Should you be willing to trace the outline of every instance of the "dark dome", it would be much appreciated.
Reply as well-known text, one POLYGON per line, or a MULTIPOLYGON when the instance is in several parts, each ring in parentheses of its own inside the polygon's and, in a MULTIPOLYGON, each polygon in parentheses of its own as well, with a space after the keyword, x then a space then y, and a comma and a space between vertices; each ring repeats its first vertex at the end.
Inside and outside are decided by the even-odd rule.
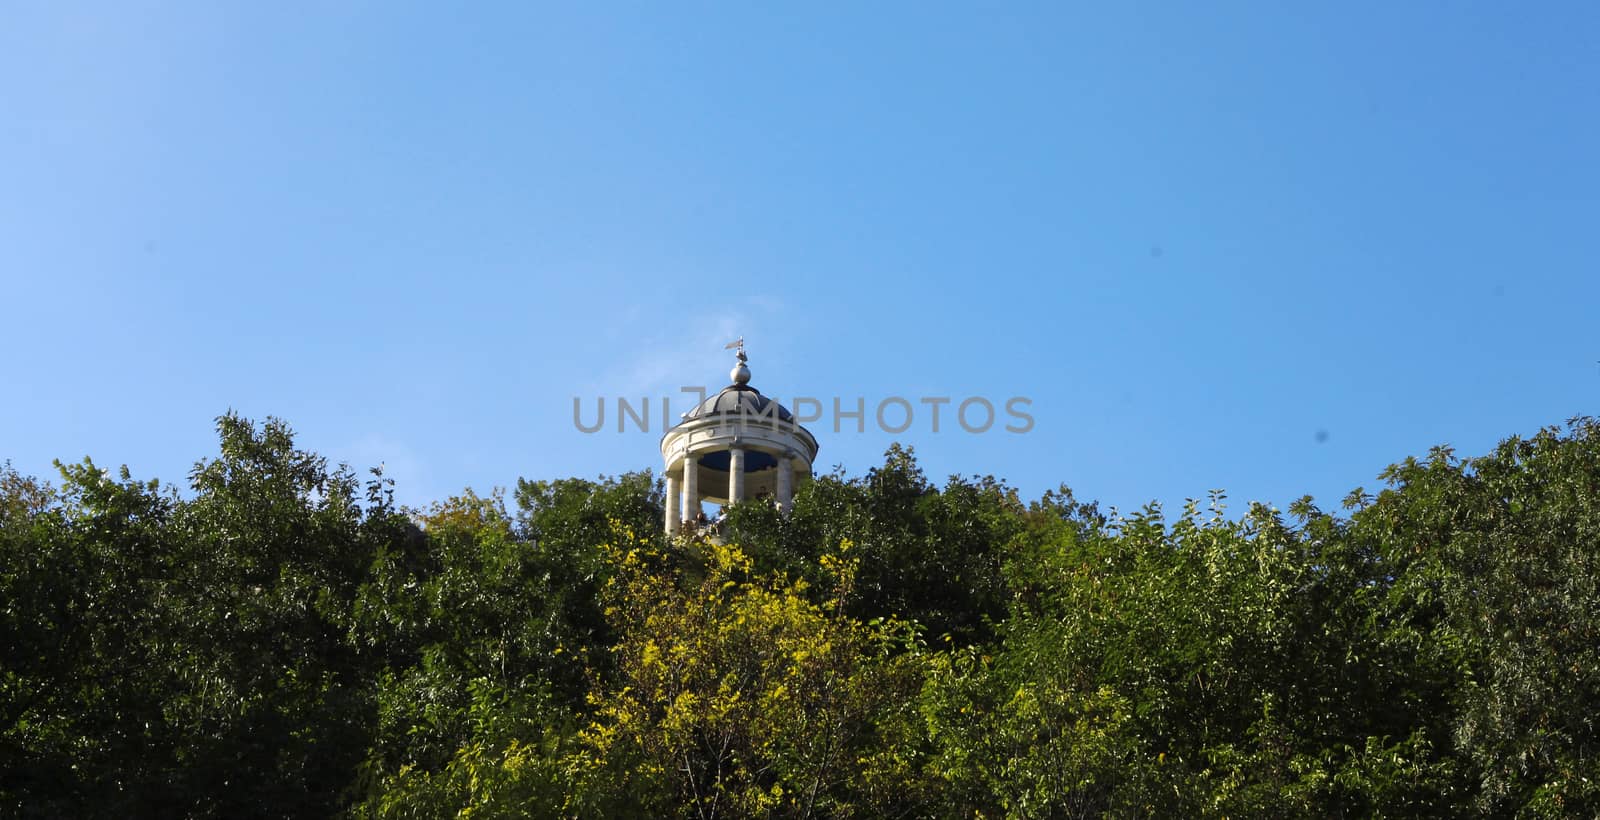
POLYGON ((745 415, 751 418, 771 419, 772 408, 776 407, 776 418, 786 422, 793 422, 792 412, 748 385, 736 384, 722 389, 719 393, 706 399, 682 417, 684 422, 700 418, 722 415, 745 415))

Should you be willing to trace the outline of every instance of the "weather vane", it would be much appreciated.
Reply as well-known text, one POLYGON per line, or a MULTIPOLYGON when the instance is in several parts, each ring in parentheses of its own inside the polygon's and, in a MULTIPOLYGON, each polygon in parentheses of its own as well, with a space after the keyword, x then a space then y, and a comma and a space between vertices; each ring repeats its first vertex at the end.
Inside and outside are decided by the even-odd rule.
POLYGON ((747 358, 744 346, 744 340, 742 334, 738 339, 725 345, 725 349, 737 349, 736 358, 741 362, 746 362, 747 358))

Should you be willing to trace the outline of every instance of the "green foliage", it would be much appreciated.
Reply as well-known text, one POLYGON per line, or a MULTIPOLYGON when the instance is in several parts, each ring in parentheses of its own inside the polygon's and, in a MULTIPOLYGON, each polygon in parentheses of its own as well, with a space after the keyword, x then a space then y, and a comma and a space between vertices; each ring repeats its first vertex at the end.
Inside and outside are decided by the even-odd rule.
POLYGON ((1600 813, 1600 555, 1600 425, 1583 418, 1464 460, 1444 448, 1390 467, 1381 493, 1352 492, 1340 518, 1301 498, 1284 513, 1257 504, 1230 518, 1219 492, 1170 518, 1159 507, 1110 516, 1061 489, 1028 504, 993 477, 929 483, 909 450, 896 447, 866 476, 827 475, 801 485, 789 516, 760 504, 737 505, 718 539, 660 536, 661 486, 651 475, 518 482, 510 512, 501 493, 465 493, 419 511, 395 510, 381 473, 366 481, 295 446, 289 428, 227 416, 218 420, 219 455, 196 464, 185 492, 84 463, 62 466, 59 488, 0 466, 0 816, 230 816, 496 817, 689 816, 907 817, 1593 815, 1600 813))
POLYGON ((231 415, 218 420, 221 455, 195 465, 187 501, 151 482, 111 478, 91 462, 61 467, 65 486, 48 504, 34 496, 19 504, 8 481, 8 509, 35 508, 25 521, 8 515, 0 593, 5 601, 4 799, 24 814, 94 816, 145 814, 259 815, 328 813, 340 806, 367 744, 363 724, 370 689, 351 642, 352 600, 388 510, 380 503, 364 510, 357 502, 357 484, 347 469, 330 470, 322 458, 293 448, 290 430, 274 419, 261 427, 231 415))
POLYGON ((674 562, 646 545, 625 543, 613 550, 613 563, 620 571, 607 591, 608 612, 619 624, 618 681, 593 697, 598 712, 583 737, 598 762, 629 790, 637 792, 651 815, 715 816, 879 814, 903 797, 892 785, 905 773, 893 757, 893 714, 915 679, 913 665, 885 654, 902 630, 893 622, 865 625, 839 613, 840 599, 850 585, 858 564, 847 541, 824 556, 823 564, 834 576, 831 607, 810 601, 805 581, 754 573, 754 562, 734 545, 707 544, 697 557, 699 583, 683 584, 681 574, 661 570, 674 562))
POLYGON ((130 480, 125 471, 119 483, 88 463, 63 470, 68 485, 59 491, 4 469, 0 530, 0 724, 0 811, 34 816, 69 815, 85 804, 103 806, 108 815, 124 802, 124 789, 143 789, 158 806, 176 798, 163 777, 161 762, 147 758, 146 750, 170 746, 161 713, 161 693, 173 686, 178 672, 162 662, 147 636, 168 634, 168 620, 153 607, 164 563, 158 551, 159 533, 170 520, 173 504, 151 484, 130 480))
MULTIPOLYGON (((598 593, 611 571, 602 554, 615 527, 647 526, 652 533, 660 514, 657 494, 649 474, 632 474, 616 480, 519 483, 517 520, 509 517, 499 494, 484 499, 469 491, 416 516, 425 536, 425 554, 381 553, 360 599, 363 632, 385 660, 377 679, 378 723, 362 775, 368 791, 360 812, 376 816, 438 816, 445 806, 480 815, 518 794, 553 794, 555 750, 570 742, 585 707, 590 680, 609 668, 610 627, 601 611, 598 593)), ((563 800, 546 799, 540 805, 561 807, 563 800)))
POLYGON ((1357 784, 1341 767, 1365 765, 1356 750, 1401 748, 1426 753, 1440 728, 1430 723, 1426 704, 1403 699, 1414 685, 1408 658, 1386 644, 1382 625, 1366 616, 1387 583, 1386 568, 1349 551, 1336 524, 1306 505, 1295 505, 1306 523, 1288 527, 1276 512, 1255 505, 1240 521, 1225 520, 1216 495, 1209 519, 1202 520, 1194 503, 1170 526, 1154 507, 1067 542, 1055 555, 1013 570, 1018 573, 1048 572, 1047 578, 1027 578, 1031 586, 1048 589, 1007 621, 1006 652, 999 670, 1023 680, 1041 675, 1081 699, 1108 689, 1131 705, 1131 719, 1125 725, 1137 742, 1135 759, 1117 768, 1127 780, 1095 778, 1109 805, 1161 810, 1163 794, 1182 795, 1182 804, 1162 810, 1218 815, 1404 813, 1449 810, 1449 765, 1430 757, 1406 760, 1412 779, 1357 784), (1047 676, 1052 667, 1071 674, 1047 676))
POLYGON ((929 484, 909 449, 896 445, 887 452, 885 463, 858 480, 832 474, 804 484, 796 495, 793 514, 785 521, 764 505, 742 505, 730 515, 729 537, 746 546, 762 568, 816 581, 818 558, 825 547, 847 539, 856 545, 861 568, 846 610, 863 619, 896 617, 917 622, 931 635, 951 635, 961 645, 990 638, 993 622, 1004 616, 1006 592, 1000 570, 1003 548, 1019 531, 1022 506, 1013 490, 989 476, 972 482, 953 476, 942 491, 929 484))
POLYGON ((450 716, 459 722, 463 738, 440 764, 431 769, 409 762, 374 785, 356 814, 378 818, 501 817, 557 817, 569 815, 579 805, 569 797, 576 782, 563 763, 576 750, 576 725, 562 702, 533 689, 513 693, 482 678, 470 682, 466 708, 450 716))
POLYGON ((1474 775, 1475 806, 1481 811, 1539 816, 1592 816, 1600 813, 1600 752, 1594 716, 1600 713, 1600 424, 1585 418, 1571 421, 1566 431, 1548 427, 1529 439, 1510 438, 1485 457, 1459 460, 1448 448, 1436 448, 1425 462, 1409 458, 1384 473, 1391 486, 1355 517, 1364 537, 1383 545, 1396 566, 1404 570, 1398 612, 1436 647, 1424 653, 1452 666, 1453 741, 1474 775))

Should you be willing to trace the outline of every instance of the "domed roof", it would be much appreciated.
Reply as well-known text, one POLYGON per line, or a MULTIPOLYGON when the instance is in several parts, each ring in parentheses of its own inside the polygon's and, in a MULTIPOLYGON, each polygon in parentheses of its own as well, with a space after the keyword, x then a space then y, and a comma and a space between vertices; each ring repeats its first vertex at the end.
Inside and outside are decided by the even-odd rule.
POLYGON ((750 480, 767 481, 786 458, 808 475, 818 451, 818 445, 812 433, 804 428, 790 410, 750 385, 750 371, 741 339, 728 347, 738 347, 737 362, 729 375, 732 383, 700 402, 681 417, 681 421, 663 433, 661 447, 668 470, 677 470, 680 463, 692 463, 714 482, 717 476, 731 476, 731 452, 743 453, 743 475, 761 477, 750 480))
POLYGON ((792 412, 745 383, 737 383, 724 388, 714 396, 709 397, 683 416, 683 422, 712 416, 745 414, 749 418, 771 418, 775 408, 776 418, 786 422, 794 422, 792 412))

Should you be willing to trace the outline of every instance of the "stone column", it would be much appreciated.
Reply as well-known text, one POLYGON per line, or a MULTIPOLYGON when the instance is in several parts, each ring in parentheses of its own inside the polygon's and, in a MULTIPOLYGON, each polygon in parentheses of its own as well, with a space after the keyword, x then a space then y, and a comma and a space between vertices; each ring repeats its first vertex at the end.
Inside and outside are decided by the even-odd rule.
POLYGON ((728 493, 729 505, 744 501, 745 479, 745 451, 741 448, 730 448, 729 488, 728 493))
POLYGON ((696 519, 700 509, 700 496, 698 488, 698 465, 696 457, 686 453, 683 462, 683 493, 682 506, 680 515, 683 519, 692 521, 696 519))
POLYGON ((669 473, 666 477, 665 520, 665 534, 672 535, 679 530, 682 520, 680 513, 680 481, 678 477, 669 473))
POLYGON ((790 457, 786 455, 778 459, 776 482, 776 492, 778 508, 782 513, 788 513, 792 504, 792 463, 790 457))

